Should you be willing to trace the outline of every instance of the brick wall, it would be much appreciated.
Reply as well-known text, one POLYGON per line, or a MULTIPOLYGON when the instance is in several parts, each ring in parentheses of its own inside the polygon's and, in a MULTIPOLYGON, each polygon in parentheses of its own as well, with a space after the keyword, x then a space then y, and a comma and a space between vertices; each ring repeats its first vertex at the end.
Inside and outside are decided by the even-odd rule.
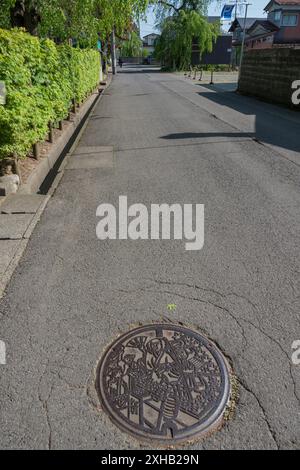
POLYGON ((242 93, 256 96, 265 100, 286 105, 300 110, 300 106, 293 106, 291 99, 293 91, 291 87, 292 82, 296 80, 300 80, 300 49, 278 48, 271 48, 273 49, 253 50, 245 51, 242 69, 238 87, 238 90, 242 93))

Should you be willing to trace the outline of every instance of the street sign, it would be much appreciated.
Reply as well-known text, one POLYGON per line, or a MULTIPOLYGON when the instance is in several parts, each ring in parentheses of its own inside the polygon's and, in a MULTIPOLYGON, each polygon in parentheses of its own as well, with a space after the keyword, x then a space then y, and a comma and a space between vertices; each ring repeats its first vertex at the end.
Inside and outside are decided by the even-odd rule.
POLYGON ((7 93, 5 83, 6 82, 0 81, 0 105, 5 105, 6 103, 6 97, 7 93))
POLYGON ((235 4, 231 5, 226 4, 223 8, 221 14, 221 20, 231 20, 232 13, 235 7, 235 4))

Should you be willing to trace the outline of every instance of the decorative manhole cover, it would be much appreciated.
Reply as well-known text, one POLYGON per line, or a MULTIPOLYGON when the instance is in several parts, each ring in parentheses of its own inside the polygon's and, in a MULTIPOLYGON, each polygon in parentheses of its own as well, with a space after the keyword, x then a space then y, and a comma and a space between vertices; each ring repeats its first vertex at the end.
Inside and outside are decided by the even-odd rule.
POLYGON ((203 336, 189 329, 174 325, 164 324, 157 324, 137 328, 118 338, 105 353, 100 363, 97 375, 98 390, 103 407, 113 421, 122 429, 138 438, 156 440, 167 442, 181 441, 200 436, 216 428, 221 422, 230 394, 230 381, 227 363, 217 348, 203 336))

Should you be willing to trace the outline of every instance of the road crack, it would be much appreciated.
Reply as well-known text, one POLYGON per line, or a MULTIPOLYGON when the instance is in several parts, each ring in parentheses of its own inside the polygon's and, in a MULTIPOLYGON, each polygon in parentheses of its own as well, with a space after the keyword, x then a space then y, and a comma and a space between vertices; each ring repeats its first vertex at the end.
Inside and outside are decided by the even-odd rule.
POLYGON ((43 410, 45 415, 45 418, 49 433, 48 436, 47 448, 50 450, 52 449, 52 430, 50 418, 49 413, 49 408, 48 403, 54 388, 53 383, 51 386, 50 390, 46 399, 42 397, 40 390, 41 383, 43 379, 49 364, 49 359, 48 362, 40 378, 37 390, 38 392, 38 399, 41 404, 43 410))
POLYGON ((280 448, 279 444, 277 441, 276 433, 269 422, 267 415, 267 413, 262 404, 260 400, 257 396, 254 391, 249 388, 239 377, 238 379, 237 379, 241 387, 247 392, 253 396, 257 403, 260 409, 268 429, 270 435, 276 446, 276 449, 279 450, 280 448))
MULTIPOLYGON (((293 392, 295 397, 300 405, 300 397, 297 392, 297 388, 295 380, 293 374, 291 359, 289 355, 282 346, 280 342, 266 332, 259 326, 254 323, 250 320, 239 317, 237 317, 227 308, 210 301, 205 301, 218 308, 220 308, 227 312, 236 322, 240 327, 247 346, 248 344, 244 328, 242 327, 241 322, 243 322, 250 325, 257 330, 268 339, 276 345, 286 357, 288 360, 290 377, 293 385, 293 392)), ((174 285, 185 286, 191 288, 197 289, 201 291, 206 292, 219 296, 224 299, 230 296, 234 296, 240 298, 244 300, 257 312, 259 311, 258 306, 246 296, 232 292, 225 294, 217 290, 209 288, 204 288, 198 285, 194 284, 190 284, 182 282, 165 281, 154 279, 153 282, 163 285, 174 285)))

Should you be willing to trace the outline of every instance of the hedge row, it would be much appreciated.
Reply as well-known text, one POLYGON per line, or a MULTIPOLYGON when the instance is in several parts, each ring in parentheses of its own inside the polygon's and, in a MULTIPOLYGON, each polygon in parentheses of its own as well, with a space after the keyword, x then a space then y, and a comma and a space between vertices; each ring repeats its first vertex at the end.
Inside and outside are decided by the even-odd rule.
POLYGON ((58 46, 52 41, 47 39, 41 40, 28 34, 21 29, 7 30, 0 29, 0 81, 4 81, 7 89, 7 100, 6 105, 0 105, 0 159, 9 157, 14 153, 19 157, 25 157, 35 143, 44 140, 47 134, 49 123, 55 125, 61 120, 67 117, 73 98, 78 103, 84 100, 99 83, 100 69, 100 54, 95 50, 82 50, 73 48, 67 45, 58 46))

